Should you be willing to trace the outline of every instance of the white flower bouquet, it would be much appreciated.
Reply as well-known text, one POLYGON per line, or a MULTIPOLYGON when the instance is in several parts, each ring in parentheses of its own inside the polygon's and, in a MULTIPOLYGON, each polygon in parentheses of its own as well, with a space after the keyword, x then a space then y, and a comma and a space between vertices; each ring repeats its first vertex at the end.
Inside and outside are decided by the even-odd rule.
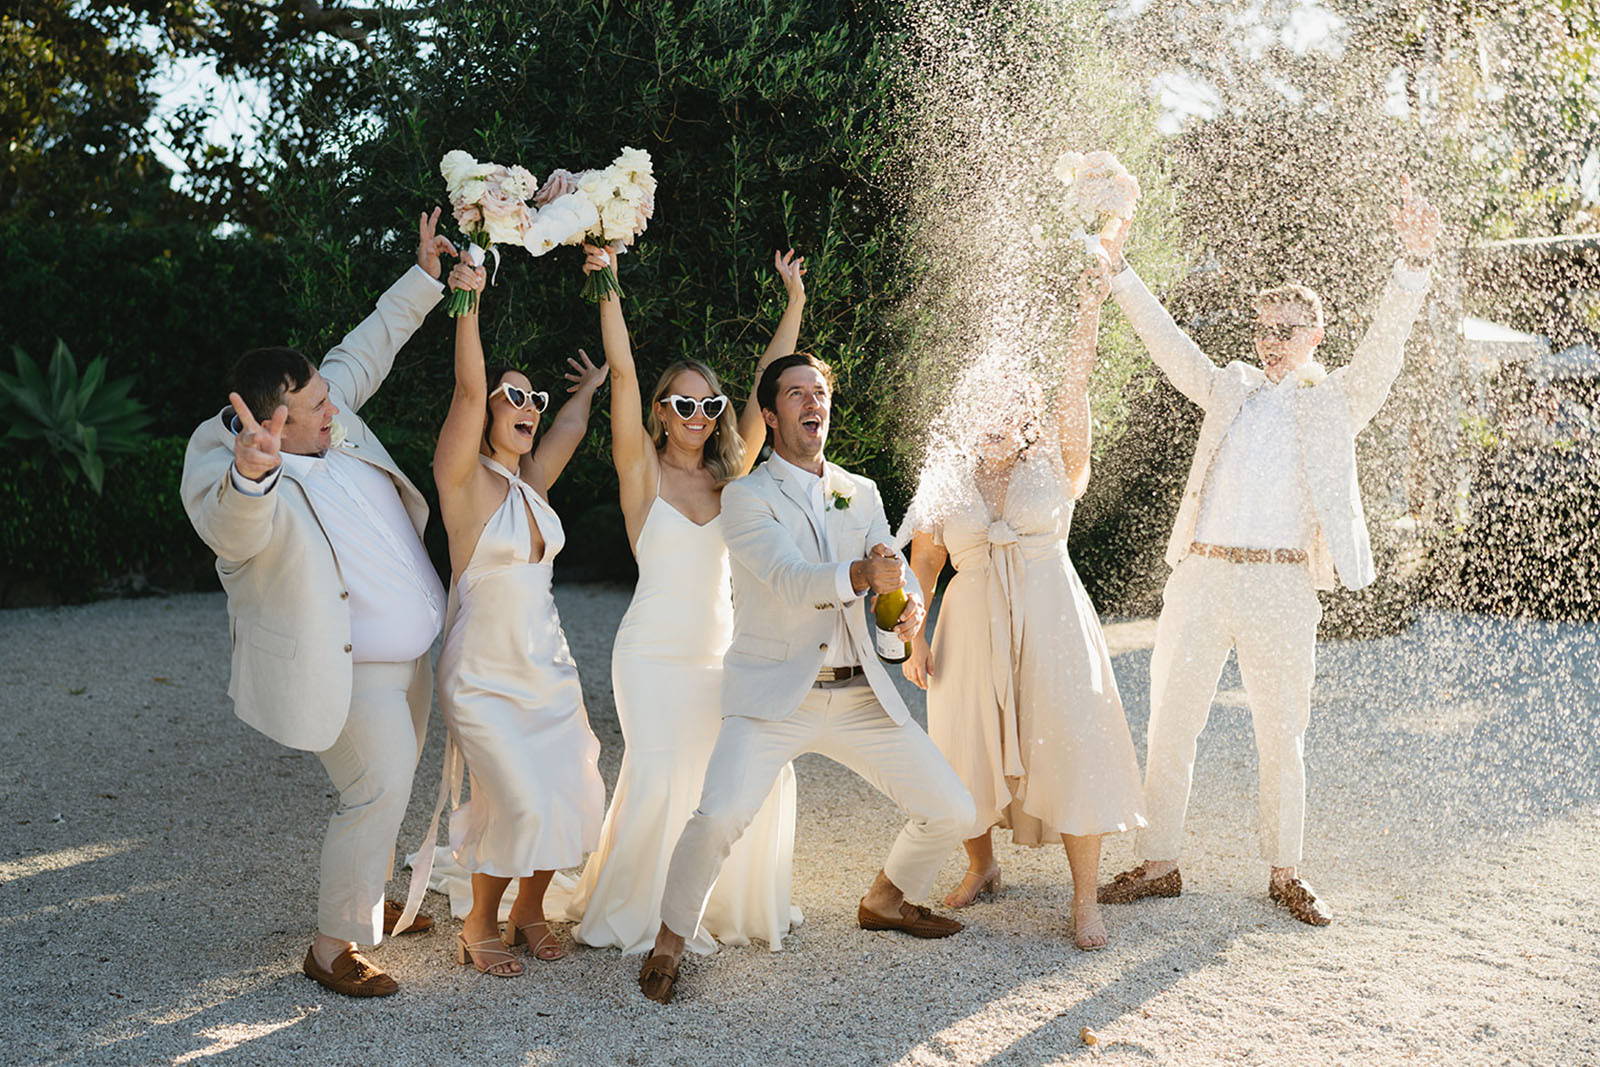
MULTIPOLYGON (((536 256, 560 245, 590 244, 610 248, 630 246, 645 229, 653 215, 656 184, 648 151, 625 147, 610 166, 570 176, 575 189, 540 209, 531 229, 525 235, 525 247, 536 256)), ((613 267, 587 275, 583 296, 597 302, 609 293, 622 293, 613 267)))
POLYGON ((1100 238, 1111 225, 1132 218, 1140 192, 1138 181, 1109 150, 1081 153, 1068 151, 1061 154, 1054 163, 1053 173, 1068 189, 1061 205, 1073 230, 1070 235, 1081 243, 1088 256, 1105 257, 1100 238))
MULTIPOLYGON (((508 167, 493 163, 479 163, 465 151, 455 150, 445 154, 440 164, 455 219, 469 242, 464 258, 474 266, 481 266, 491 252, 499 262, 498 244, 523 244, 525 235, 534 223, 534 215, 527 202, 537 189, 537 179, 523 167, 515 165, 508 167)), ((450 316, 476 312, 477 295, 474 291, 453 290, 448 308, 450 316)))

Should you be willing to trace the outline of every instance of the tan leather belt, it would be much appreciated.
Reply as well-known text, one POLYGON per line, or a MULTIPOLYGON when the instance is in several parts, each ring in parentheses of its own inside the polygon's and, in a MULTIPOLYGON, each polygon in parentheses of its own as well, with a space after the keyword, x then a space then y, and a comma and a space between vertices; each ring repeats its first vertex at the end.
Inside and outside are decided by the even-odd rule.
POLYGON ((1266 563, 1303 564, 1307 562, 1307 553, 1299 549, 1261 549, 1224 546, 1193 542, 1189 548, 1192 553, 1206 557, 1222 559, 1233 563, 1266 563))
POLYGON ((819 670, 815 683, 816 685, 834 683, 851 679, 864 673, 863 668, 859 666, 841 666, 837 667, 824 667, 819 670))

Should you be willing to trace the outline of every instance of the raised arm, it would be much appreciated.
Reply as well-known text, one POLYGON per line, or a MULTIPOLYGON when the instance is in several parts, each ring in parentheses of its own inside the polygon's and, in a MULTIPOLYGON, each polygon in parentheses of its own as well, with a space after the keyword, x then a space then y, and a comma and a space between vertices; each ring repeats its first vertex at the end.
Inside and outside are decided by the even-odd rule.
MULTIPOLYGON (((610 292, 599 303, 599 316, 604 355, 611 382, 610 409, 612 459, 618 475, 621 502, 625 517, 639 515, 655 490, 656 472, 656 453, 645 427, 641 388, 619 295, 610 292)), ((585 274, 603 269, 615 258, 602 249, 586 245, 585 274)))
POLYGON ((552 421, 548 430, 536 448, 521 460, 521 473, 524 480, 546 494, 563 471, 586 435, 594 394, 606 379, 606 364, 594 365, 583 350, 579 350, 577 359, 567 359, 571 369, 563 376, 571 383, 568 388, 569 398, 552 421))
POLYGON ((1392 214, 1404 259, 1398 262, 1379 302, 1371 324, 1348 364, 1328 377, 1343 390, 1354 430, 1360 431, 1378 412, 1403 364, 1406 340, 1425 300, 1430 280, 1428 266, 1442 227, 1440 213, 1426 198, 1414 192, 1408 178, 1400 179, 1400 205, 1392 214))
POLYGON ((1113 276, 1109 283, 1111 292, 1155 362, 1174 387, 1194 403, 1204 405, 1208 400, 1216 377, 1221 371, 1181 329, 1124 258, 1123 253, 1129 230, 1126 224, 1115 232, 1102 236, 1102 244, 1108 254, 1108 265, 1102 268, 1113 276))
POLYGON ((744 460, 740 475, 746 474, 753 466, 765 440, 766 430, 756 398, 756 388, 766 367, 775 360, 794 353, 798 340, 806 297, 803 278, 805 270, 803 257, 797 257, 792 249, 783 253, 774 252, 774 264, 787 292, 787 306, 767 347, 756 366, 751 392, 740 414, 738 428, 744 443, 744 460))
MULTIPOLYGON (((454 354, 455 382, 449 409, 439 435, 433 459, 433 474, 442 499, 463 488, 475 474, 486 421, 487 384, 484 355, 479 330, 479 316, 476 309, 456 317, 454 354)), ((452 269, 449 280, 452 288, 482 292, 485 281, 485 270, 462 261, 452 269)))
POLYGON ((380 387, 392 367, 396 354, 420 325, 428 313, 443 297, 443 287, 438 280, 441 268, 440 253, 456 254, 449 240, 434 232, 440 210, 419 217, 419 240, 416 267, 409 269, 380 297, 373 312, 326 354, 319 368, 338 406, 357 412, 380 387))
POLYGON ((1088 396, 1089 381, 1097 355, 1097 341, 1101 306, 1109 290, 1109 280, 1105 271, 1091 269, 1083 271, 1078 280, 1077 319, 1069 336, 1057 400, 1058 416, 1058 432, 1068 486, 1074 500, 1082 495, 1089 481, 1092 438, 1092 419, 1088 396))

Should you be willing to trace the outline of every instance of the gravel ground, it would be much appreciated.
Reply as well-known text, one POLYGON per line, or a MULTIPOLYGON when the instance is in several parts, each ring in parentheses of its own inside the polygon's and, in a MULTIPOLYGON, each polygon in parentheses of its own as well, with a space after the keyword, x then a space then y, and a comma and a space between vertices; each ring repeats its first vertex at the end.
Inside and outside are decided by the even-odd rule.
MULTIPOLYGON (((1067 939, 1068 878, 1060 851, 999 848, 1008 890, 964 914, 970 929, 949 941, 921 942, 853 927, 854 904, 902 821, 866 784, 817 756, 801 760, 795 898, 808 920, 777 955, 756 946, 689 961, 678 1001, 665 1008, 642 1000, 633 982, 639 958, 586 948, 513 982, 480 976, 450 962, 453 926, 386 944, 376 955, 403 983, 402 995, 369 1003, 334 997, 298 974, 314 910, 315 859, 332 792, 314 756, 282 749, 235 720, 226 697, 225 603, 215 594, 0 613, 0 796, 0 930, 3 1062, 56 1064, 237 1063, 790 1063, 1022 1064, 1097 1058, 1107 1063, 1600 1063, 1600 916, 1593 887, 1600 868, 1600 699, 1594 627, 1433 614, 1391 639, 1325 643, 1308 746, 1311 786, 1307 873, 1339 913, 1330 929, 1301 927, 1270 906, 1254 844, 1254 753, 1240 683, 1230 667, 1199 756, 1183 897, 1110 910, 1111 949, 1083 955, 1067 939)), ((628 594, 612 587, 563 586, 557 595, 584 679, 608 781, 614 778, 622 744, 608 690, 610 641, 628 594)), ((1140 620, 1109 626, 1135 736, 1142 748, 1151 624, 1140 620)), ((421 835, 442 752, 436 717, 403 840, 421 835)), ((1107 841, 1107 875, 1134 859, 1127 835, 1107 841)), ((941 893, 961 870, 953 854, 941 878, 941 893)), ((446 902, 432 894, 425 908, 444 921, 446 902)))

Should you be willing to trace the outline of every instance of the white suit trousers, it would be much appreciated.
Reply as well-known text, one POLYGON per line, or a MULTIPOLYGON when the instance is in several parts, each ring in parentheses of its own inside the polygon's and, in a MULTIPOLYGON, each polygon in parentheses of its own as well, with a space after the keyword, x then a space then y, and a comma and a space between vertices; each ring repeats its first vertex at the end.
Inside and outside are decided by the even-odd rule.
POLYGON ((1258 755, 1260 851, 1263 859, 1278 868, 1298 865, 1302 852, 1305 800, 1303 737, 1308 723, 1315 670, 1316 632, 1322 613, 1308 568, 1298 564, 1242 563, 1191 555, 1180 561, 1166 584, 1151 663, 1151 712, 1148 726, 1145 795, 1149 824, 1139 835, 1139 855, 1150 860, 1177 860, 1181 853, 1198 736, 1205 725, 1229 651, 1235 649, 1253 722, 1258 755))
POLYGON ((894 802, 910 817, 891 849, 882 870, 910 901, 926 899, 943 860, 970 830, 976 814, 969 792, 923 730, 912 721, 898 726, 882 708, 871 687, 859 678, 856 684, 812 689, 792 716, 777 721, 732 716, 724 717, 707 769, 699 807, 684 828, 672 856, 663 893, 662 920, 669 929, 687 938, 695 936, 713 883, 730 850, 763 804, 781 768, 800 755, 811 751, 829 757, 860 775, 894 802))
POLYGON ((411 794, 413 776, 425 736, 429 705, 413 709, 407 695, 425 659, 404 663, 354 663, 351 705, 343 731, 331 747, 317 754, 339 794, 339 803, 329 822, 322 848, 318 905, 318 931, 330 937, 366 945, 381 943, 384 888, 392 872, 395 844, 411 794))

